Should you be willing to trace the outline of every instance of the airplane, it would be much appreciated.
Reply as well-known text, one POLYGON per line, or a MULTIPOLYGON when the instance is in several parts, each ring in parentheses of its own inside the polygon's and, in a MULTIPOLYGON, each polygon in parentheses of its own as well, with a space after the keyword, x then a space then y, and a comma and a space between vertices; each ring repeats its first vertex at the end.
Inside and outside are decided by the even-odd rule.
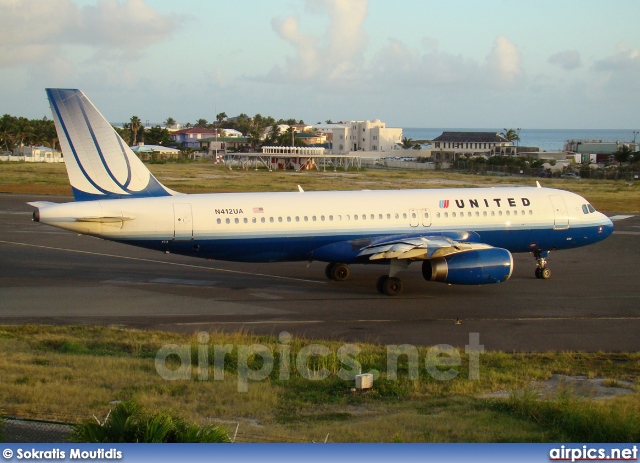
POLYGON ((547 263, 548 252, 589 245, 607 238, 613 231, 613 222, 579 195, 567 191, 540 187, 519 187, 306 192, 301 187, 293 192, 182 194, 165 187, 150 172, 85 95, 78 89, 46 89, 75 201, 61 204, 42 201, 28 203, 36 208, 33 214, 34 221, 82 234, 164 252, 217 260, 247 262, 326 261, 325 275, 333 281, 345 281, 350 275, 349 264, 385 264, 389 270, 376 281, 377 292, 390 296, 402 294, 403 282, 397 275, 412 263, 420 262, 425 280, 450 284, 477 285, 500 283, 509 279, 513 270, 513 253, 531 252, 536 260, 535 278, 548 279, 552 275, 547 263))

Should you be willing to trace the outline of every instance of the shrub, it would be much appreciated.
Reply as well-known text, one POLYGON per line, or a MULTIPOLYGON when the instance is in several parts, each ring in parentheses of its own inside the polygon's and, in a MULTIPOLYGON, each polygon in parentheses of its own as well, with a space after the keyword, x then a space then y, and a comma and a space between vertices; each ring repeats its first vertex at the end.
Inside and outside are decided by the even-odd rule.
POLYGON ((141 406, 134 401, 120 402, 115 408, 110 411, 103 423, 96 420, 88 420, 74 427, 72 438, 74 442, 93 443, 216 443, 230 443, 230 437, 225 429, 217 426, 209 425, 202 427, 196 424, 190 424, 181 418, 173 416, 170 412, 160 412, 153 414, 146 414, 141 406))

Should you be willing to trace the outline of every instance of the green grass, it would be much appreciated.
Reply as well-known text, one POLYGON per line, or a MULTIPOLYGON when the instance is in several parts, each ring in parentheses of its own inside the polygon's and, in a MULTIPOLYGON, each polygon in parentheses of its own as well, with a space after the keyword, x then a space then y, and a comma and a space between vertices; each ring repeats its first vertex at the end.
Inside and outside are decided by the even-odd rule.
MULTIPOLYGON (((240 422, 250 441, 274 434, 285 440, 320 440, 329 432, 331 442, 510 442, 581 441, 607 437, 605 441, 621 441, 637 434, 630 432, 639 423, 631 417, 640 411, 640 398, 638 394, 596 402, 579 399, 538 401, 515 393, 526 389, 532 382, 549 379, 553 374, 578 375, 607 378, 611 384, 621 381, 636 383, 640 372, 640 353, 519 353, 487 352, 480 355, 480 376, 478 380, 469 380, 467 355, 460 351, 459 375, 448 381, 438 381, 428 374, 424 365, 429 347, 418 348, 421 363, 418 380, 409 378, 406 358, 399 361, 398 381, 391 381, 386 374, 387 346, 359 344, 360 354, 351 356, 361 364, 363 373, 374 368, 382 373, 372 390, 362 393, 352 391, 354 381, 338 378, 337 373, 345 365, 336 355, 342 343, 294 338, 287 344, 294 356, 309 344, 320 343, 331 352, 325 357, 311 356, 307 364, 310 371, 326 370, 331 374, 324 380, 309 380, 294 367, 289 369, 290 380, 281 379, 280 341, 275 337, 250 335, 245 333, 210 333, 208 380, 198 380, 198 340, 196 335, 128 330, 107 327, 3 326, 0 330, 0 405, 0 413, 61 421, 80 422, 94 415, 105 417, 114 401, 134 400, 151 413, 169 410, 186 420, 204 425, 219 422, 240 422), (274 368, 264 380, 248 382, 248 392, 238 392, 239 376, 238 346, 265 345, 274 355, 274 368), (191 375, 189 380, 166 381, 156 372, 155 359, 158 349, 167 344, 185 345, 191 353, 191 375), (233 345, 232 353, 225 358, 224 380, 214 380, 214 345, 233 345), (485 394, 512 390, 512 398, 508 400, 482 398, 485 394), (592 428, 595 434, 584 434, 592 428)), ((257 371, 263 364, 260 356, 249 356, 247 365, 257 371)), ((178 368, 177 362, 168 361, 167 367, 178 368)))
MULTIPOLYGON (((528 177, 503 177, 456 173, 451 171, 407 171, 375 169, 356 171, 307 171, 303 172, 254 170, 232 170, 208 161, 184 163, 148 164, 149 169, 164 184, 170 188, 187 193, 286 191, 297 191, 298 183, 307 191, 377 189, 436 188, 521 185, 534 186, 536 179, 528 177)), ((598 210, 614 212, 640 212, 640 182, 604 180, 538 179, 546 187, 565 189, 586 197, 598 210)), ((51 164, 11 163, 0 163, 0 192, 63 195, 72 195, 64 164, 51 164)))

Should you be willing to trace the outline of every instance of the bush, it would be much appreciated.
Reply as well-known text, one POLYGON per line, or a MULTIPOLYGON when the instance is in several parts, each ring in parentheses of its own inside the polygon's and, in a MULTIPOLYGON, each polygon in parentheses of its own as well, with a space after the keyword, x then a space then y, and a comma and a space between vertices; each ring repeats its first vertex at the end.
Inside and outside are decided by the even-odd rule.
POLYGON ((103 423, 96 420, 88 420, 74 427, 72 438, 73 442, 93 443, 230 443, 230 437, 225 429, 217 426, 209 425, 202 427, 196 424, 190 424, 181 418, 173 416, 170 412, 161 412, 150 415, 145 413, 141 406, 134 401, 120 402, 115 408, 110 411, 103 423))
POLYGON ((1 417, 0 418, 0 442, 4 442, 3 425, 3 421, 1 417))

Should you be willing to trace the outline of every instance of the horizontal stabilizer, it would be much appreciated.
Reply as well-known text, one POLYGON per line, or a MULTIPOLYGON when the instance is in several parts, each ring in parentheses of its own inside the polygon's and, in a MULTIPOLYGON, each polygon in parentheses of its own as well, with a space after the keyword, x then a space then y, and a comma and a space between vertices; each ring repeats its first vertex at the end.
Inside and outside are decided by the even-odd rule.
POLYGON ((113 217, 91 217, 75 218, 75 221, 80 222, 103 223, 116 223, 128 221, 135 220, 135 218, 129 217, 122 217, 117 216, 113 217))
POLYGON ((55 203, 46 201, 35 201, 26 203, 34 207, 41 209, 52 206, 56 205, 59 203, 55 203))

